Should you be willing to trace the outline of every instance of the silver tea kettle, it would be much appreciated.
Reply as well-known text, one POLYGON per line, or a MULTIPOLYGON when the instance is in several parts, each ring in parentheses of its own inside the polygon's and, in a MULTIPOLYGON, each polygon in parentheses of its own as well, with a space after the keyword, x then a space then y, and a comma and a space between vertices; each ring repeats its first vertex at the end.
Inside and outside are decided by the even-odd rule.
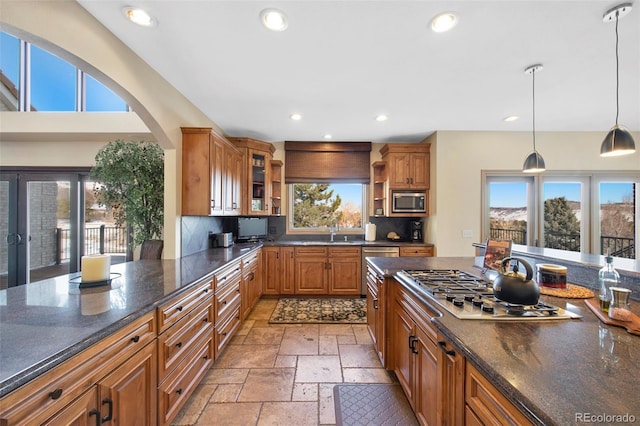
POLYGON ((530 264, 523 259, 514 257, 507 257, 501 262, 498 274, 493 283, 494 297, 508 303, 526 305, 537 305, 540 293, 539 286, 533 278, 533 270, 530 264), (526 275, 518 272, 518 264, 522 264, 525 267, 526 275), (508 272, 507 267, 512 260, 516 262, 512 264, 512 269, 508 272))

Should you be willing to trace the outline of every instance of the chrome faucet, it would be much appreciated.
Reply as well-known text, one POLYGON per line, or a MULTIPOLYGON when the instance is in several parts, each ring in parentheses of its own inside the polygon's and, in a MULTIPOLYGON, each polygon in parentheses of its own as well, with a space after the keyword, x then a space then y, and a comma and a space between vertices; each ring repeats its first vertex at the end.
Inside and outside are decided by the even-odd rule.
POLYGON ((332 225, 329 227, 330 235, 330 242, 334 242, 334 237, 339 229, 339 226, 337 225, 332 225))

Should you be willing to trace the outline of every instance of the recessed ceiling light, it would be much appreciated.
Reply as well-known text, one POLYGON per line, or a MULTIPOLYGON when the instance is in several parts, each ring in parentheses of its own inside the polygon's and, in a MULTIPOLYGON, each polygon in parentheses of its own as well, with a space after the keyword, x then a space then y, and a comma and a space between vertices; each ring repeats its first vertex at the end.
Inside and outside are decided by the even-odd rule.
POLYGON ((261 12, 260 16, 264 26, 269 29, 273 31, 284 31, 288 26, 288 21, 286 15, 282 12, 276 9, 266 9, 261 12))
POLYGON ((324 139, 331 139, 332 137, 332 135, 330 134, 325 134, 324 137, 324 139))
POLYGON ((383 114, 382 114, 375 116, 375 120, 379 122, 383 122, 388 120, 388 116, 383 114))
POLYGON ((290 115, 290 119, 296 121, 298 121, 302 119, 302 115, 298 113, 294 113, 290 115))
POLYGON ((456 15, 451 12, 446 12, 438 15, 433 18, 431 22, 431 27, 434 32, 445 32, 453 28, 457 23, 457 19, 456 15))
POLYGON ((504 118, 503 117, 503 121, 507 122, 511 122, 515 121, 519 119, 519 116, 511 115, 512 116, 508 116, 504 118))
POLYGON ((145 11, 139 8, 133 7, 124 7, 122 10, 126 18, 135 23, 141 26, 149 27, 155 25, 156 21, 145 11))

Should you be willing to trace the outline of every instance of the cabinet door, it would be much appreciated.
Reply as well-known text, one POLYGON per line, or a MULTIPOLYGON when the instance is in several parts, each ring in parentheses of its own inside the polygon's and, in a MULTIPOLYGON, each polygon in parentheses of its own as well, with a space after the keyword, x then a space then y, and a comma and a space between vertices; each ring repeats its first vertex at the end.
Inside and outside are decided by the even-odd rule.
POLYGON ((415 356, 415 400, 414 411, 421 424, 426 425, 438 425, 438 398, 439 394, 438 377, 438 347, 420 327, 416 327, 415 330, 416 341, 415 346, 418 352, 415 356))
POLYGON ((219 215, 223 214, 223 173, 224 151, 223 142, 213 135, 210 146, 211 153, 210 154, 210 187, 211 215, 219 215))
POLYGON ((156 394, 157 390, 156 353, 156 342, 154 341, 138 352, 98 383, 99 401, 104 422, 113 419, 115 424, 122 425, 156 425, 157 413, 157 403, 156 394))
POLYGON ((394 365, 394 371, 411 405, 415 412, 414 399, 414 387, 413 358, 414 354, 412 348, 415 347, 414 324, 413 320, 407 315, 400 305, 394 302, 394 310, 392 316, 392 345, 394 349, 393 363, 394 365))
POLYGON ((224 185, 223 192, 223 211, 225 215, 239 215, 240 211, 240 206, 241 196, 240 192, 241 186, 240 177, 242 174, 241 158, 238 152, 233 148, 229 146, 224 146, 223 178, 224 185))
POLYGON ((281 279, 280 284, 280 294, 294 294, 295 288, 295 272, 294 251, 294 247, 280 247, 280 259, 281 263, 280 268, 281 279))
POLYGON ((440 351, 438 355, 438 380, 441 391, 439 398, 439 404, 438 413, 440 417, 438 423, 444 425, 456 425, 464 423, 465 404, 464 399, 465 359, 442 335, 438 334, 438 344, 440 347, 440 351))
POLYGON ((429 153, 414 153, 409 156, 410 166, 409 168, 410 172, 409 180, 411 188, 422 189, 429 189, 429 153))
POLYGON ((280 293, 280 286, 279 284, 281 279, 280 262, 281 251, 279 247, 262 247, 263 259, 263 293, 267 295, 275 295, 280 293))
POLYGON ((326 257, 321 258, 305 257, 295 257, 295 294, 327 294, 327 271, 328 265, 326 257))
POLYGON ((72 403, 68 405, 54 416, 41 424, 44 426, 57 426, 62 425, 85 426, 91 426, 99 424, 102 416, 98 409, 97 398, 97 388, 94 386, 83 394, 72 403))
POLYGON ((399 154, 393 154, 389 155, 388 163, 389 169, 389 189, 402 189, 411 188, 410 181, 410 169, 409 154, 401 153, 399 154))
POLYGON ((329 279, 329 293, 339 295, 355 295, 360 294, 361 280, 361 260, 358 256, 357 258, 329 258, 329 267, 328 271, 329 279))
POLYGON ((254 215, 268 215, 270 211, 269 201, 271 197, 271 154, 264 151, 248 149, 249 157, 247 160, 249 163, 247 180, 248 198, 249 198, 248 209, 249 214, 254 215))

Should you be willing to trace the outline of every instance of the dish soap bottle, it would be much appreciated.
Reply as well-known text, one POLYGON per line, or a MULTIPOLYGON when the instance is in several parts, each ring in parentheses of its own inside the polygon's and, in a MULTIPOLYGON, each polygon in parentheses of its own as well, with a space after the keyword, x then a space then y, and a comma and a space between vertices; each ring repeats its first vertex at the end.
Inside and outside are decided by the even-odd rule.
POLYGON ((620 279, 619 275, 613 266, 613 258, 608 253, 605 259, 605 265, 599 271, 598 277, 599 281, 600 291, 599 295, 600 307, 603 312, 607 313, 609 309, 611 297, 610 287, 617 287, 620 279))

